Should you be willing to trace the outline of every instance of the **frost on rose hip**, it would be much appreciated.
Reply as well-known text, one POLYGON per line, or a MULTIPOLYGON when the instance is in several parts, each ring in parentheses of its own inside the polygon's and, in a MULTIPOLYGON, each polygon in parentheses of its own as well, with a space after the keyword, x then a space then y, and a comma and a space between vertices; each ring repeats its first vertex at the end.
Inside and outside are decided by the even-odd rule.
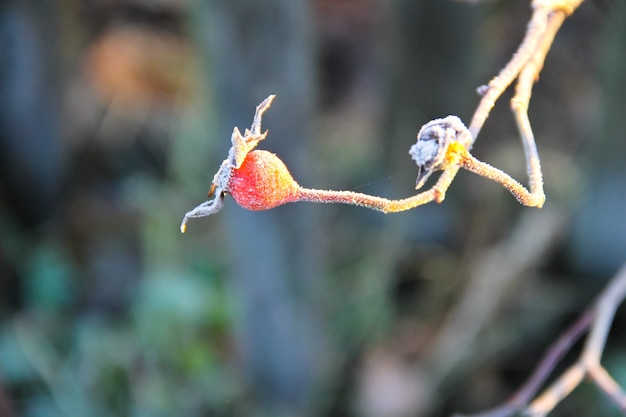
POLYGON ((229 193, 242 207, 253 210, 260 210, 269 209, 293 200, 298 192, 298 185, 292 178, 287 169, 277 156, 265 151, 253 151, 260 141, 266 138, 267 132, 261 132, 261 125, 263 113, 270 107, 275 95, 270 95, 257 106, 253 121, 250 129, 246 129, 242 135, 238 128, 234 127, 231 139, 232 146, 229 151, 228 156, 222 163, 212 182, 209 194, 210 200, 204 202, 185 214, 179 230, 184 233, 186 229, 186 224, 189 218, 202 217, 216 213, 221 209, 225 195, 229 193))
POLYGON ((299 186, 294 180, 282 160, 272 153, 262 150, 255 150, 248 154, 240 167, 232 171, 228 185, 227 190, 241 207, 251 210, 264 210, 273 208, 285 203, 293 201, 298 197, 299 186))

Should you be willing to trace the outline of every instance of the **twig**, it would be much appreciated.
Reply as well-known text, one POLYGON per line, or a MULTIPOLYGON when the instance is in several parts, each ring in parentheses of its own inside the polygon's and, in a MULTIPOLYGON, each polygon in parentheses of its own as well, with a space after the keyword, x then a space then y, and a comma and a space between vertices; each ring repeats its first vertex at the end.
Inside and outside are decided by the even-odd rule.
POLYGON ((511 107, 515 117, 522 142, 526 158, 529 177, 530 196, 537 203, 541 200, 545 200, 542 173, 539 156, 528 114, 528 108, 533 84, 538 77, 543 65, 545 58, 557 32, 565 19, 565 13, 555 13, 549 18, 543 41, 537 45, 537 53, 530 58, 526 65, 522 70, 518 79, 515 95, 511 101, 511 107))
POLYGON ((580 338, 588 328, 593 319, 593 310, 587 310, 584 314, 579 317, 570 327, 565 330, 544 355, 526 383, 505 402, 501 405, 489 410, 469 415, 463 414, 456 414, 455 417, 503 417, 512 415, 528 405, 552 372, 554 368, 562 358, 580 338))
POLYGON ((626 297, 626 263, 605 288, 596 302, 576 320, 548 350, 529 379, 510 399, 500 406, 484 412, 464 416, 468 417, 507 417, 524 409, 524 414, 535 417, 545 416, 587 377, 599 387, 618 407, 622 412, 626 412, 626 394, 600 363, 601 357, 616 309, 626 297), (574 344, 589 326, 591 327, 585 346, 578 361, 572 365, 550 386, 526 407, 541 386, 545 381, 564 354, 570 350, 574 344))
MULTIPOLYGON (((487 86, 482 86, 479 90, 483 96, 472 118, 469 128, 470 136, 459 141, 469 152, 496 102, 507 88, 518 78, 516 92, 511 104, 517 122, 525 152, 529 181, 530 191, 502 171, 472 157, 460 160, 461 166, 473 172, 498 182, 506 188, 525 206, 541 207, 545 200, 542 175, 538 154, 527 111, 534 83, 538 77, 555 35, 566 17, 572 13, 584 0, 533 0, 533 13, 523 40, 513 57, 500 72, 487 86)), ((435 186, 437 202, 441 202, 445 197, 446 192, 458 171, 458 165, 444 167, 444 172, 435 186)))
POLYGON ((601 365, 600 361, 611 324, 616 310, 626 296, 626 263, 603 291, 593 309, 593 323, 585 346, 579 360, 573 365, 554 383, 529 405, 526 411, 531 416, 545 416, 579 384, 585 376, 597 385, 618 407, 622 412, 626 412, 626 394, 601 365))

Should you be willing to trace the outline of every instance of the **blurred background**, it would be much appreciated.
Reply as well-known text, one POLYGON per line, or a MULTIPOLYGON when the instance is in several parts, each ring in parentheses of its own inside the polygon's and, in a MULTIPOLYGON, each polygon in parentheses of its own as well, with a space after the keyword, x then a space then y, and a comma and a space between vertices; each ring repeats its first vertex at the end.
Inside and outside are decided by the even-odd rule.
MULTIPOLYGON (((529 1, 299 0, 59 0, 7 0, 0 4, 0 417, 112 416, 381 417, 446 416, 456 411, 476 412, 504 401, 524 381, 549 344, 595 297, 626 257, 626 3, 620 0, 587 0, 559 32, 531 101, 530 112, 544 168, 547 202, 542 210, 524 208, 500 185, 461 171, 444 202, 389 215, 349 206, 291 204, 265 212, 248 212, 229 199, 220 214, 190 222, 187 234, 178 232, 183 214, 205 199, 212 178, 228 151, 232 129, 249 127, 256 105, 270 93, 278 96, 263 121, 270 134, 261 147, 279 154, 302 186, 352 190, 393 198, 412 196, 416 171, 407 153, 422 123, 454 113, 468 123, 479 99, 475 89, 495 75, 516 49, 530 15, 529 1)), ((474 148, 474 154, 526 183, 524 156, 508 106, 509 92, 494 109, 474 148)), ((620 414, 593 385, 582 385, 556 409, 554 416, 620 414)), ((622 308, 616 319, 603 363, 621 384, 626 386, 626 316, 622 308)))

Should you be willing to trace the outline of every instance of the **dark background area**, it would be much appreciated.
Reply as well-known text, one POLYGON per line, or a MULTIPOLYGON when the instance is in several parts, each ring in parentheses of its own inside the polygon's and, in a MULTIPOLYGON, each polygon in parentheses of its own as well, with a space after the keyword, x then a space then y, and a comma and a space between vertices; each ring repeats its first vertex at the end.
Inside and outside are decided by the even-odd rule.
MULTIPOLYGON (((248 212, 229 199, 219 215, 191 221, 185 236, 178 229, 183 214, 205 199, 212 178, 229 149, 232 127, 248 128, 256 105, 270 93, 278 96, 263 121, 270 134, 260 147, 279 154, 302 186, 351 190, 398 199, 414 193, 416 171, 407 153, 421 124, 453 113, 468 122, 478 102, 476 87, 489 81, 511 56, 522 38, 530 13, 529 1, 304 0, 88 0, 8 0, 0 5, 0 417, 106 416, 387 417, 445 416, 457 411, 477 412, 505 400, 526 378, 550 343, 594 298, 626 258, 626 3, 621 0, 587 0, 565 23, 550 52, 531 102, 530 113, 544 169, 547 202, 542 210, 523 207, 502 187, 464 171, 457 176, 444 202, 390 215, 350 206, 291 204, 265 212, 248 212)), ((508 105, 509 91, 495 107, 472 152, 526 183, 523 152, 508 105)), ((583 384, 553 412, 555 416, 611 416, 620 414, 593 385, 583 384)), ((616 318, 603 362, 618 382, 626 386, 626 317, 621 309, 616 318)))

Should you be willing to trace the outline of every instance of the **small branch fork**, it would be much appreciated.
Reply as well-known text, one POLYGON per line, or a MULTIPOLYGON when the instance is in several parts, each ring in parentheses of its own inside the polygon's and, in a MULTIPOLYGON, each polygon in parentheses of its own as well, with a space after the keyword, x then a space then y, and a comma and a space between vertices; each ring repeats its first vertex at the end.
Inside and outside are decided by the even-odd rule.
POLYGON ((339 202, 359 205, 385 212, 395 212, 407 210, 433 201, 442 202, 448 189, 461 167, 499 183, 513 194, 522 205, 541 208, 545 201, 542 172, 537 148, 528 115, 528 108, 534 83, 538 77, 555 36, 565 19, 581 4, 583 0, 532 0, 533 13, 523 40, 514 56, 489 84, 478 89, 483 96, 467 129, 456 115, 434 120, 424 125, 418 134, 418 140, 409 152, 419 168, 416 190, 420 188, 434 171, 444 170, 434 186, 427 190, 405 199, 393 200, 345 191, 304 190, 303 199, 318 202, 339 202), (473 157, 469 152, 496 102, 502 93, 517 79, 515 91, 511 104, 524 149, 529 180, 529 190, 506 173, 473 157))
MULTIPOLYGON (((535 417, 545 416, 586 378, 598 386, 615 404, 621 412, 626 414, 626 394, 600 363, 601 358, 616 310, 626 297, 626 264, 624 264, 600 295, 596 302, 577 319, 554 343, 546 353, 529 379, 509 400, 500 406, 482 413, 463 416, 467 417, 507 417, 521 411, 525 415, 535 417), (579 360, 566 370, 547 388, 537 397, 533 399, 563 355, 568 352, 588 328, 589 333, 579 360)), ((463 417, 459 413, 456 417, 463 417)))
MULTIPOLYGON (((545 200, 542 174, 538 152, 528 116, 528 109, 533 85, 542 69, 545 58, 560 27, 565 19, 581 4, 583 0, 534 0, 532 4, 533 12, 525 37, 511 60, 488 85, 480 87, 478 91, 484 95, 474 114, 469 127, 470 139, 469 143, 462 143, 468 150, 472 147, 491 110, 504 91, 517 79, 515 94, 511 102, 511 107, 515 117, 524 148, 529 178, 529 191, 503 171, 476 160, 463 158, 460 165, 473 172, 498 182, 515 195, 519 202, 527 206, 541 207, 545 200)), ((452 166, 446 169, 435 186, 443 194, 452 181, 458 171, 458 167, 452 166)))
POLYGON ((420 188, 434 171, 444 170, 434 186, 427 190, 409 198, 393 200, 345 191, 306 190, 305 196, 308 201, 325 202, 340 202, 359 205, 385 212, 395 212, 407 210, 433 201, 442 202, 460 167, 497 182, 510 191, 522 205, 541 208, 545 201, 542 172, 537 148, 528 115, 528 109, 533 86, 538 77, 555 36, 565 19, 581 4, 583 0, 532 0, 533 13, 523 40, 513 57, 490 83, 477 89, 483 96, 467 129, 455 115, 435 120, 424 125, 418 134, 418 141, 411 149, 410 154, 419 167, 416 189, 420 188), (496 102, 504 92, 517 79, 517 83, 511 105, 524 149, 529 180, 529 190, 506 173, 473 157, 469 152, 496 102), (434 138, 439 138, 436 146, 433 142, 434 138), (452 129, 453 137, 448 134, 452 129))

